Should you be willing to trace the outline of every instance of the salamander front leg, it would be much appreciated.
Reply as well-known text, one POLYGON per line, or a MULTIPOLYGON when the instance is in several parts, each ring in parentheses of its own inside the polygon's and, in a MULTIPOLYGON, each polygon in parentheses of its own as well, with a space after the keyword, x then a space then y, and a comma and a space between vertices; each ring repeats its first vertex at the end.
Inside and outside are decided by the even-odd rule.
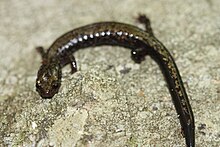
POLYGON ((131 52, 131 56, 132 60, 136 63, 141 63, 144 59, 145 61, 145 57, 147 54, 147 49, 143 48, 135 48, 137 49, 132 49, 131 52))
POLYGON ((70 65, 71 65, 71 72, 72 74, 76 72, 77 72, 77 64, 75 60, 75 58, 72 54, 70 65))
POLYGON ((74 54, 69 54, 67 53, 65 57, 61 58, 61 61, 60 59, 62 67, 68 64, 70 64, 71 68, 71 72, 72 74, 76 72, 77 70, 77 64, 74 56, 72 55, 74 54))
POLYGON ((141 14, 139 14, 138 18, 137 16, 137 21, 140 23, 145 25, 145 29, 147 29, 145 31, 150 34, 153 35, 153 31, 151 27, 149 18, 145 15, 141 14))
POLYGON ((38 52, 42 57, 43 58, 46 54, 46 53, 43 47, 42 46, 38 46, 37 48, 36 46, 36 49, 38 52))
POLYGON ((37 52, 41 55, 42 59, 42 61, 43 63, 47 61, 47 55, 45 49, 41 46, 37 47, 36 48, 37 52))

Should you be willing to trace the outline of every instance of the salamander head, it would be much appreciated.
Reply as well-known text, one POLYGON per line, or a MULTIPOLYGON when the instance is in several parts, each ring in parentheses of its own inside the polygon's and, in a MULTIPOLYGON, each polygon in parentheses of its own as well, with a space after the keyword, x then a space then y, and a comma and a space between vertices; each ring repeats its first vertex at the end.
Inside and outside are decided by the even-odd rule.
POLYGON ((36 81, 36 89, 43 99, 44 98, 52 98, 58 91, 61 85, 61 78, 62 74, 61 69, 61 65, 57 62, 48 62, 50 63, 45 63, 41 65, 40 69, 39 69, 36 81))

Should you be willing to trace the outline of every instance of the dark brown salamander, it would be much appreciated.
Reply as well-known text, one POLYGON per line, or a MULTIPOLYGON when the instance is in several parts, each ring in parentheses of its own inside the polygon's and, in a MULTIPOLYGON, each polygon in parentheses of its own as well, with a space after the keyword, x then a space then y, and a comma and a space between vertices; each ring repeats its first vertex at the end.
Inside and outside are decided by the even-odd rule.
POLYGON ((52 98, 58 91, 60 87, 61 83, 61 68, 68 64, 71 64, 71 72, 73 73, 77 71, 77 65, 73 53, 82 48, 93 46, 107 45, 122 46, 131 49, 131 58, 137 63, 141 63, 144 59, 147 54, 148 54, 159 64, 161 68, 168 85, 172 98, 176 110, 179 117, 183 132, 185 137, 186 143, 188 147, 195 147, 195 130, 193 113, 180 75, 177 67, 172 56, 162 43, 154 37, 153 32, 151 28, 149 19, 145 15, 141 15, 137 18, 139 22, 145 24, 146 31, 134 26, 126 24, 115 22, 104 22, 96 23, 85 26, 78 28, 66 33, 57 39, 50 47, 46 53, 42 47, 37 48, 40 53, 41 53, 43 60, 42 64, 38 72, 36 83, 36 89, 40 95, 44 98, 52 98))

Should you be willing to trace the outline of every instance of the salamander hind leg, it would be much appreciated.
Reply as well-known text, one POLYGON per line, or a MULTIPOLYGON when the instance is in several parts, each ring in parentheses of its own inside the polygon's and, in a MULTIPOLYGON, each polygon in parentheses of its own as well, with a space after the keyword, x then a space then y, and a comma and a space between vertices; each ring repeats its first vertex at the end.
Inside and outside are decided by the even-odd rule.
POLYGON ((153 31, 151 27, 149 18, 145 15, 141 14, 139 14, 138 18, 137 16, 137 21, 140 23, 145 25, 145 29, 147 30, 144 30, 148 33, 152 34, 153 36, 153 31))
POLYGON ((134 48, 136 49, 132 49, 131 52, 131 56, 132 60, 136 63, 141 63, 144 59, 145 61, 145 57, 147 54, 147 52, 145 48, 134 48))

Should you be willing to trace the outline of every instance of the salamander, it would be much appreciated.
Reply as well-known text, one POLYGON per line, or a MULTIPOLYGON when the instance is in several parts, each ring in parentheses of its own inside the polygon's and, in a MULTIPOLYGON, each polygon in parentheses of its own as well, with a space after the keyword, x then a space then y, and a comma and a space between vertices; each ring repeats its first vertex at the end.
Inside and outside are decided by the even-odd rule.
POLYGON ((77 66, 75 58, 73 54, 78 50, 84 48, 92 46, 99 46, 103 45, 120 46, 130 49, 131 55, 132 60, 136 63, 140 63, 144 60, 146 55, 150 55, 159 65, 167 82, 170 93, 176 110, 179 118, 186 144, 189 147, 195 147, 195 129, 193 112, 191 108, 187 94, 176 64, 173 58, 169 52, 163 44, 155 37, 150 24, 150 20, 144 15, 140 15, 137 19, 139 22, 145 25, 145 30, 144 30, 132 25, 116 22, 102 22, 90 24, 85 26, 74 29, 66 33, 54 41, 52 45, 46 51, 41 47, 37 47, 38 52, 41 54, 43 60, 37 75, 36 84, 36 89, 42 98, 51 98, 58 92, 61 85, 61 81, 62 73, 61 69, 68 64, 72 65, 71 66, 71 73, 75 73, 77 70, 77 66))

